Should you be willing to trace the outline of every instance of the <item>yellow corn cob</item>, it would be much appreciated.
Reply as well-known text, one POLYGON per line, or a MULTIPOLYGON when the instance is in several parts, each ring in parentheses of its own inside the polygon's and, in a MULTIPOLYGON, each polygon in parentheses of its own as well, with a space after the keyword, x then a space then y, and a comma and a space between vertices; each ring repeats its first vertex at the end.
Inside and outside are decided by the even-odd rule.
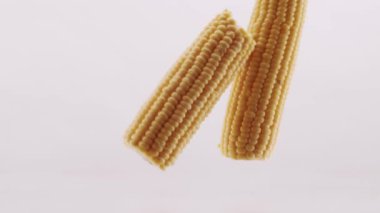
POLYGON ((220 147, 224 155, 236 159, 264 159, 268 157, 275 143, 280 119, 283 110, 284 102, 288 88, 299 41, 304 15, 306 0, 258 0, 254 12, 249 28, 249 31, 257 43, 254 50, 249 57, 246 64, 239 73, 236 79, 229 104, 224 129, 222 142, 220 147))
POLYGON ((185 53, 167 75, 151 98, 142 109, 140 113, 125 135, 125 142, 140 151, 149 161, 163 169, 172 164, 176 157, 182 150, 199 125, 207 115, 233 78, 240 65, 248 58, 249 54, 253 48, 253 42, 249 35, 242 29, 237 27, 229 12, 225 11, 214 19, 206 28, 195 42, 185 53))

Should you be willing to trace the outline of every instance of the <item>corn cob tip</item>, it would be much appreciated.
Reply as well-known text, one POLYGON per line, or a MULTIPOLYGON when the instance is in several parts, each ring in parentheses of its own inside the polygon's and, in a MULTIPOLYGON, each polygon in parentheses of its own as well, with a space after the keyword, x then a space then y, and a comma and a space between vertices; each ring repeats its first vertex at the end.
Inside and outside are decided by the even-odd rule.
POLYGON ((140 156, 143 159, 150 164, 156 166, 154 167, 161 169, 159 170, 165 171, 166 167, 155 161, 154 160, 147 152, 145 152, 139 147, 131 143, 128 139, 124 139, 124 144, 128 149, 132 149, 136 151, 140 156))
POLYGON ((230 10, 226 9, 224 9, 222 13, 224 15, 228 17, 232 17, 232 12, 230 10))

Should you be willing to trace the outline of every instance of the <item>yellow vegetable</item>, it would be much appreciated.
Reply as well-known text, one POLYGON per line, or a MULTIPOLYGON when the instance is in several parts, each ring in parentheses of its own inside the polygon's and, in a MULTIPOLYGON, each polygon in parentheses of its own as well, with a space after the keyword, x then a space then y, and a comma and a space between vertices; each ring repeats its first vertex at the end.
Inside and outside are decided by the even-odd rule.
POLYGON ((237 27, 229 12, 225 11, 214 19, 206 28, 195 42, 185 53, 176 64, 169 72, 151 98, 145 105, 125 135, 125 142, 139 151, 151 162, 163 169, 173 163, 177 156, 182 150, 200 124, 205 118, 231 81, 241 66, 245 62, 253 48, 253 41, 250 37, 244 30, 237 27))
POLYGON ((224 128, 223 139, 220 147, 223 154, 230 158, 239 159, 264 159, 268 157, 275 143, 279 124, 284 105, 285 100, 291 77, 299 41, 304 15, 306 0, 258 0, 249 27, 249 31, 257 43, 254 50, 249 57, 245 65, 236 78, 229 104, 224 128))

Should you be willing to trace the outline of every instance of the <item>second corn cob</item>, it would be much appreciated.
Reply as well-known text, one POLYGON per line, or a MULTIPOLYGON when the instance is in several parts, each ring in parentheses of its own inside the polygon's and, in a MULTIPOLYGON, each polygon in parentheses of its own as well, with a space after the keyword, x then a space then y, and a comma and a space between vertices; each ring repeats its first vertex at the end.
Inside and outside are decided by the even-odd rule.
POLYGON ((237 77, 235 81, 234 86, 228 108, 221 147, 222 153, 228 157, 236 159, 262 159, 267 158, 275 143, 277 132, 289 84, 295 59, 304 16, 306 0, 258 0, 251 21, 249 29, 257 43, 246 64, 237 77))
POLYGON ((231 17, 230 13, 227 11, 216 17, 200 36, 196 42, 191 46, 167 75, 152 97, 142 109, 140 113, 125 135, 125 140, 127 144, 135 148, 143 154, 151 162, 157 165, 162 169, 170 165, 181 151, 195 131, 224 91, 236 72, 247 58, 253 47, 253 42, 249 35, 242 29, 238 28, 235 22, 231 17))

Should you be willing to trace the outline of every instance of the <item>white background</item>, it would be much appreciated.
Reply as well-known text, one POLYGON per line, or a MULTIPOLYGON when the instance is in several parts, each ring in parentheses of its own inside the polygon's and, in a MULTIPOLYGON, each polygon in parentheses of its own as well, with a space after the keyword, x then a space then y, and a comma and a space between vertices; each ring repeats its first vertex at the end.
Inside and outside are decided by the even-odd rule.
POLYGON ((296 68, 287 102, 276 149, 269 161, 234 161, 223 157, 218 150, 229 91, 223 97, 179 158, 175 165, 164 172, 150 165, 137 154, 123 145, 122 136, 141 106, 148 98, 161 79, 182 52, 214 16, 228 7, 242 26, 247 26, 254 0, 111 0, 107 1, 83 0, 0 0, 0 211, 5 213, 132 212, 170 213, 174 212, 263 213, 310 212, 380 213, 380 56, 380 0, 309 0, 308 13, 296 68))

